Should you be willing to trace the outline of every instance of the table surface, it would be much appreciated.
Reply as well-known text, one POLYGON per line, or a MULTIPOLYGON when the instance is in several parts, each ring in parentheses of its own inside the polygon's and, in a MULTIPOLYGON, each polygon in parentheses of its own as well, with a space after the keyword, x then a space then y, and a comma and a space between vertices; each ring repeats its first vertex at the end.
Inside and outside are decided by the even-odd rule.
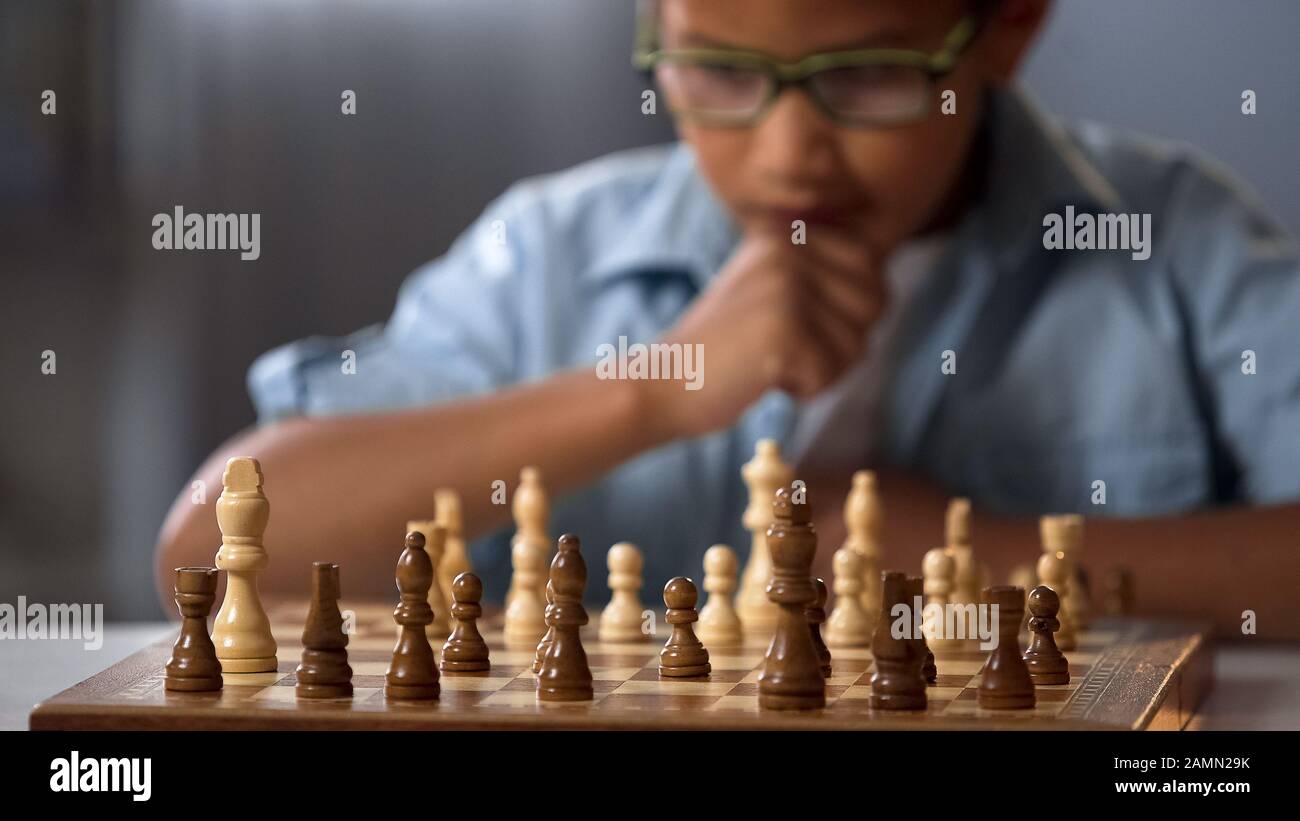
MULTIPOLYGON (((87 651, 79 641, 53 640, 0 640, 0 730, 26 729, 29 710, 37 703, 101 671, 143 647, 169 634, 176 627, 167 623, 107 624, 102 648, 87 651)), ((1218 645, 1215 649, 1215 684, 1193 727, 1208 730, 1300 730, 1300 644, 1218 645)))

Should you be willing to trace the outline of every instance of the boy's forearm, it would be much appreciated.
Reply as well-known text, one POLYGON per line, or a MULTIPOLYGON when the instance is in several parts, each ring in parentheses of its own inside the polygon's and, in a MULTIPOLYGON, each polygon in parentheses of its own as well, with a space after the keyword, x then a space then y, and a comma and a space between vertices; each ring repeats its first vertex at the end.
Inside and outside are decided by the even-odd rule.
MULTIPOLYGON (((1271 639, 1300 639, 1300 596, 1296 595, 1300 569, 1300 504, 1278 506, 1226 508, 1177 516, 1134 519, 1090 518, 1086 524, 1083 564, 1090 570, 1095 595, 1099 595, 1105 571, 1122 566, 1132 574, 1139 613, 1213 621, 1216 635, 1241 638, 1245 610, 1254 612, 1257 637, 1271 639)), ((1036 520, 980 516, 974 524, 978 552, 981 544, 994 548, 1006 567, 1035 560, 1040 547, 1036 520)))
MULTIPOLYGON (((1300 503, 1280 506, 1226 508, 1173 517, 1131 518, 1088 517, 1081 563, 1088 570, 1094 598, 1101 603, 1106 571, 1122 567, 1132 574, 1138 614, 1212 620, 1218 636, 1242 637, 1243 611, 1255 611, 1258 638, 1300 639, 1300 503)), ((878 482, 884 511, 884 568, 919 575, 924 551, 942 544, 945 511, 950 494, 932 482, 909 474, 881 471, 878 482)), ((993 583, 1003 583, 1016 565, 1034 566, 1041 551, 1038 518, 997 516, 976 507, 973 512, 972 532, 976 557, 990 566, 993 583)), ((822 501, 814 509, 821 539, 815 572, 829 575, 831 555, 843 542, 842 506, 848 486, 847 477, 813 478, 808 481, 811 495, 822 501)))
POLYGON ((537 383, 430 408, 361 416, 294 419, 245 432, 218 450, 194 477, 207 485, 206 503, 192 504, 189 486, 175 502, 161 532, 157 554, 160 595, 170 601, 170 568, 187 564, 210 564, 221 541, 212 505, 219 493, 225 460, 239 454, 260 459, 273 512, 265 537, 272 560, 261 579, 267 591, 305 592, 312 560, 340 561, 348 595, 391 593, 392 565, 400 549, 402 530, 407 519, 432 517, 434 489, 451 486, 461 492, 467 537, 509 522, 509 505, 492 504, 492 482, 502 480, 513 491, 521 467, 534 464, 542 470, 548 489, 555 494, 587 482, 628 458, 665 440, 637 381, 599 380, 591 371, 564 373, 537 383))

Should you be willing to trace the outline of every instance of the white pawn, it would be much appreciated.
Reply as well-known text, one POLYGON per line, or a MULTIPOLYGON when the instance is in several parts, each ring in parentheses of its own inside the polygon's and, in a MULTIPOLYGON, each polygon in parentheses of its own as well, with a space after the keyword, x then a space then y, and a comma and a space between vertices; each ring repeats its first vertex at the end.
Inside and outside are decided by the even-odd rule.
POLYGON ((863 569, 865 558, 851 547, 841 547, 833 556, 833 590, 836 596, 834 607, 827 620, 825 638, 826 644, 831 647, 866 647, 870 645, 873 635, 873 617, 862 607, 863 569))
POLYGON ((737 587, 739 561, 734 551, 728 545, 716 544, 707 550, 703 558, 704 577, 703 586, 708 595, 707 602, 699 612, 695 632, 700 641, 711 646, 735 646, 743 643, 742 623, 733 605, 732 596, 737 587))
POLYGON ((965 608, 955 609, 951 599, 954 586, 955 560, 945 547, 929 550, 922 559, 923 589, 926 600, 923 622, 923 627, 929 648, 933 651, 961 648, 965 643, 963 639, 975 638, 977 625, 969 621, 965 608), (953 619, 947 619, 949 609, 953 609, 953 619), (949 623, 953 629, 949 633, 949 623))
MULTIPOLYGON (((1069 565, 1063 553, 1059 552, 1046 552, 1040 557, 1037 567, 1039 583, 1050 587, 1063 602, 1069 591, 1069 565)), ((1077 649, 1077 640, 1073 623, 1064 607, 1061 607, 1057 617, 1060 626, 1055 635, 1057 647, 1063 651, 1071 651, 1077 649)))
POLYGON ((599 617, 598 638, 605 642, 625 642, 642 640, 649 638, 642 628, 644 621, 644 609, 639 601, 638 593, 642 585, 643 558, 641 552, 632 543, 620 542, 611 547, 607 555, 608 585, 612 593, 611 600, 599 617))
POLYGON ((277 668, 277 646, 258 594, 257 576, 270 561, 263 545, 263 535, 269 519, 269 503, 262 490, 263 478, 258 461, 247 456, 229 459, 223 475, 223 490, 216 503, 216 513, 223 543, 216 556, 216 567, 227 572, 226 594, 213 626, 212 639, 223 671, 229 673, 274 672, 277 668))
MULTIPOLYGON (((447 533, 443 526, 434 520, 412 520, 407 523, 406 532, 420 532, 425 538, 425 550, 433 567, 437 568, 443 556, 447 533)), ((450 619, 449 606, 440 585, 434 582, 430 587, 427 600, 433 614, 433 620, 425 627, 426 635, 430 638, 446 638, 450 632, 450 619)))
POLYGON ((547 556, 550 546, 528 539, 516 540, 512 548, 513 580, 516 592, 506 608, 503 633, 506 643, 512 646, 534 647, 546 632, 544 591, 547 578, 547 556))

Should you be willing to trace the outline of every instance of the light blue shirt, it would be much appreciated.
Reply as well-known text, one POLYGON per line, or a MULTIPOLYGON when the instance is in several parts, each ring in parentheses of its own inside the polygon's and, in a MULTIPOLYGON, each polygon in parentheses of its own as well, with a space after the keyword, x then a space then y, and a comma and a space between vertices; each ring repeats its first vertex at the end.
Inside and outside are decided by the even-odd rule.
MULTIPOLYGON (((1263 503, 1300 499, 1300 249, 1230 176, 1190 149, 1092 125, 1064 128, 1046 119, 1019 92, 995 95, 989 114, 990 165, 985 195, 961 221, 899 322, 880 409, 882 450, 890 464, 921 471, 988 508, 1008 512, 1079 511, 1091 516, 1164 514, 1238 500, 1263 503), (1152 214, 1150 259, 1136 261, 1128 251, 1045 250, 1044 215, 1074 211, 1152 214), (946 350, 955 355, 956 373, 942 369, 946 350)), ((700 176, 688 147, 678 145, 621 153, 511 187, 440 257, 406 280, 390 321, 342 339, 311 337, 268 352, 253 365, 248 382, 260 419, 365 412, 432 404, 538 379, 575 365, 595 365, 599 346, 618 339, 651 342, 674 322, 726 261, 739 238, 734 223, 700 176), (343 350, 356 351, 355 374, 340 368, 343 350)), ((762 436, 787 441, 806 408, 775 391, 756 404, 728 431, 663 446, 623 464, 580 493, 556 501, 551 530, 581 535, 594 580, 602 576, 604 549, 624 539, 642 546, 650 589, 674 575, 699 575, 702 552, 718 541, 748 551, 740 518, 747 496, 738 471, 762 436)), ((509 580, 508 533, 477 542, 471 559, 497 597, 509 580)), ((842 499, 812 500, 838 508, 842 499)))

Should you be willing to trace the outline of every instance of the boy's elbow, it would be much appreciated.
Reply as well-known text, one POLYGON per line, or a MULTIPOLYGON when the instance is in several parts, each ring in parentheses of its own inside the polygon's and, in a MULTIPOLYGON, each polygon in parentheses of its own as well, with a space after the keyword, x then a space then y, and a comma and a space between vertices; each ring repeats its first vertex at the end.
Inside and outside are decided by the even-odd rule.
POLYGON ((175 613, 174 585, 176 567, 213 566, 220 535, 213 518, 211 505, 190 503, 189 493, 185 493, 174 504, 160 532, 155 551, 155 583, 160 602, 166 612, 175 613))

